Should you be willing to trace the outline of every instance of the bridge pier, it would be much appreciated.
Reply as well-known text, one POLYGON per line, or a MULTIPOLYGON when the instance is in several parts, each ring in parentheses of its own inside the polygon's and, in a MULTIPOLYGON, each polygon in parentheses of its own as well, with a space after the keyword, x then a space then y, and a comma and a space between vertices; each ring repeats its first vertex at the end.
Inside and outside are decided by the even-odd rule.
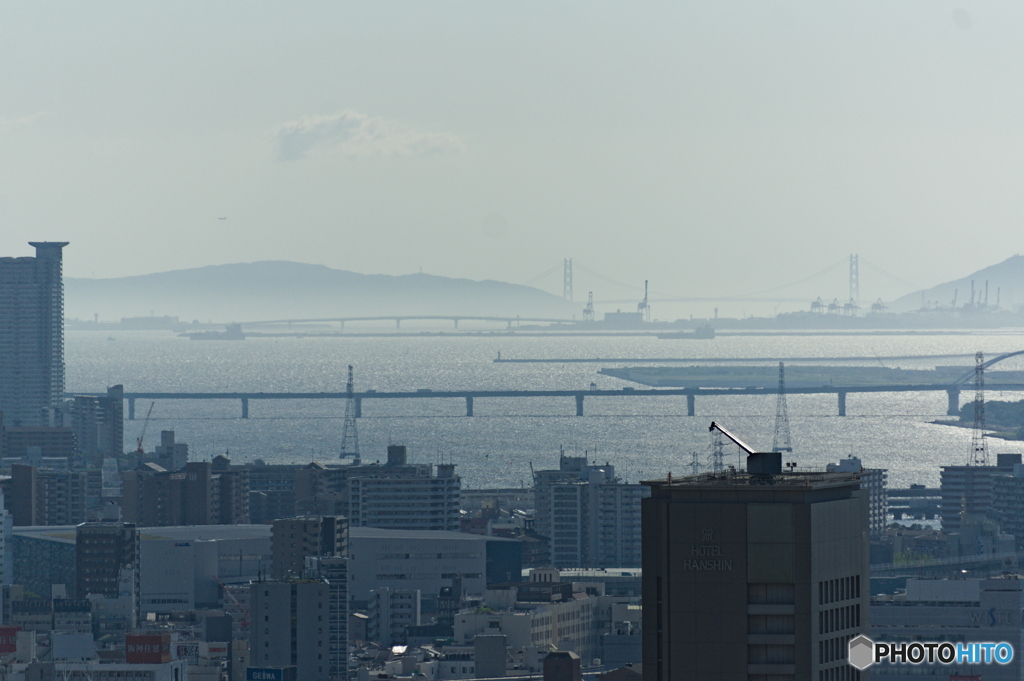
POLYGON ((847 395, 846 391, 838 391, 838 415, 842 417, 846 417, 846 399, 847 395))
POLYGON ((453 319, 455 329, 458 329, 458 325, 459 321, 456 317, 455 319, 453 319))
POLYGON ((395 321, 396 325, 396 329, 399 329, 400 327, 400 319, 396 318, 395 321))
POLYGON ((687 416, 695 416, 695 395, 691 394, 686 395, 687 401, 687 416))
POLYGON ((136 398, 128 398, 128 420, 135 420, 135 406, 136 398))
POLYGON ((466 396, 465 400, 466 402, 466 416, 471 417, 474 415, 473 410, 473 396, 466 396))
POLYGON ((576 416, 583 416, 584 414, 583 408, 584 400, 584 396, 581 392, 575 396, 576 404, 576 416))
POLYGON ((358 397, 354 398, 355 404, 355 417, 358 418, 362 417, 362 398, 358 397))
POLYGON ((249 418, 249 398, 241 398, 242 414, 241 418, 245 419, 249 418))
POLYGON ((947 415, 952 416, 958 416, 960 413, 960 390, 958 387, 955 387, 947 389, 948 401, 947 415))

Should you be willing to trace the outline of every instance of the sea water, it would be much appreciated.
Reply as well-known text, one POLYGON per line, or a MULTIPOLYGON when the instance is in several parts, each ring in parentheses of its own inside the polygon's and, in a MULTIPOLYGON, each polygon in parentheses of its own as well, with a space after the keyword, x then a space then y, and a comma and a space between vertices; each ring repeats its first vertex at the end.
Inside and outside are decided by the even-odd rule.
MULTIPOLYGON (((67 391, 102 392, 108 385, 123 384, 127 392, 296 392, 345 391, 347 365, 355 366, 356 391, 564 389, 619 388, 634 384, 598 374, 600 367, 647 365, 615 358, 763 358, 764 364, 796 357, 861 357, 854 364, 910 368, 960 364, 969 370, 979 349, 989 357, 1024 348, 1021 332, 879 335, 776 335, 723 336, 710 340, 660 340, 653 337, 515 336, 505 334, 247 338, 243 341, 192 341, 167 332, 66 332, 67 391), (600 363, 494 363, 500 351, 502 358, 602 358, 600 363), (914 355, 963 355, 926 360, 884 359, 914 355)), ((364 461, 384 460, 387 444, 407 444, 413 462, 453 461, 467 488, 530 485, 530 464, 536 469, 557 467, 559 450, 611 464, 628 481, 688 473, 710 461, 709 423, 715 419, 759 450, 771 447, 775 428, 776 396, 696 397, 696 416, 687 416, 686 397, 587 397, 584 416, 576 417, 574 398, 476 398, 473 417, 466 417, 464 399, 363 400, 363 416, 357 420, 360 451, 364 461)), ((854 454, 868 467, 888 468, 890 487, 904 487, 914 483, 937 487, 940 465, 966 464, 971 446, 971 429, 932 423, 947 418, 947 396, 944 390, 922 393, 847 394, 847 416, 839 417, 836 395, 791 395, 787 398, 793 450, 782 458, 813 469, 854 454)), ((144 446, 149 452, 159 442, 160 430, 175 430, 177 441, 188 443, 192 460, 207 460, 226 451, 235 464, 261 459, 269 463, 333 462, 339 458, 345 400, 249 400, 249 419, 242 419, 239 400, 157 400, 147 426, 148 401, 138 400, 134 421, 125 421, 125 449, 132 449, 145 426, 144 446)), ((1024 443, 990 440, 992 461, 997 453, 1024 453, 1024 443)), ((742 465, 739 449, 730 445, 724 451, 726 465, 742 465)), ((1024 369, 1024 360, 1015 357, 998 365, 999 369, 1024 369)), ((1022 399, 1020 394, 988 393, 987 399, 1022 399)), ((973 400, 972 387, 965 386, 960 402, 973 400)))

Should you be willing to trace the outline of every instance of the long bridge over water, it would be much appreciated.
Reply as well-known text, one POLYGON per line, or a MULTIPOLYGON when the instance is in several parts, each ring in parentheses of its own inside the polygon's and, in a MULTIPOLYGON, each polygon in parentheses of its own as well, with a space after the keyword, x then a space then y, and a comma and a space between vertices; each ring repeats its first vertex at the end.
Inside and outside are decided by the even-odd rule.
MULTIPOLYGON (((761 387, 735 388, 665 388, 639 389, 627 387, 620 389, 561 390, 470 390, 440 391, 428 390, 379 392, 372 390, 353 393, 357 418, 362 416, 363 402, 367 400, 436 399, 464 399, 466 417, 474 416, 475 400, 497 398, 567 397, 575 400, 575 414, 583 417, 585 399, 628 399, 686 397, 688 417, 696 415, 696 397, 724 397, 746 395, 774 396, 778 392, 775 388, 761 387)), ((136 400, 238 400, 241 406, 241 418, 249 418, 250 401, 269 400, 345 400, 349 395, 345 392, 167 392, 142 391, 123 393, 128 403, 128 420, 134 420, 136 400)), ((848 394, 896 392, 945 392, 947 396, 947 415, 959 415, 961 386, 932 385, 840 386, 800 387, 787 388, 786 394, 834 394, 837 398, 838 416, 846 416, 848 394)), ((991 391, 1024 392, 1024 383, 985 385, 991 391)), ((68 393, 67 398, 77 395, 92 393, 68 393)))
MULTIPOLYGON (((435 391, 430 389, 382 392, 371 390, 353 393, 356 417, 362 417, 363 400, 426 399, 461 399, 465 401, 466 417, 473 417, 475 399, 500 398, 570 397, 575 399, 576 416, 584 416, 584 402, 586 398, 656 398, 685 396, 687 401, 687 416, 695 416, 697 396, 777 395, 778 389, 762 386, 741 388, 706 387, 662 388, 639 389, 628 387, 613 390, 592 388, 588 390, 475 390, 435 391)), ((249 418, 249 400, 315 400, 319 399, 344 400, 349 397, 347 392, 148 392, 126 392, 122 395, 128 402, 128 419, 134 421, 136 400, 240 400, 242 419, 249 418)), ((947 415, 960 415, 960 391, 967 386, 976 370, 969 370, 951 384, 836 386, 791 387, 786 389, 786 394, 833 394, 837 396, 838 416, 846 416, 847 396, 851 393, 918 392, 947 392, 947 415)), ((991 383, 984 386, 987 390, 1005 392, 1024 392, 1024 383, 991 383)), ((980 366, 984 369, 1009 358, 1024 354, 1023 350, 998 355, 980 366)), ((106 396, 106 393, 67 393, 66 398, 84 394, 106 396)))

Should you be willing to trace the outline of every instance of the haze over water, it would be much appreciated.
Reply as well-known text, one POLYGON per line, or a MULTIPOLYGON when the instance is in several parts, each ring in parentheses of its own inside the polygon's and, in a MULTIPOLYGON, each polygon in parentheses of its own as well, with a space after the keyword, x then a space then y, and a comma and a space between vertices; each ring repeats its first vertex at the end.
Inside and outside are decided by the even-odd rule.
MULTIPOLYGON (((649 337, 512 337, 500 335, 411 337, 249 338, 244 341, 195 342, 163 332, 114 332, 115 341, 107 341, 107 332, 66 332, 67 391, 96 392, 119 382, 129 391, 267 392, 344 391, 346 365, 355 365, 356 391, 543 389, 620 388, 630 383, 596 374, 603 366, 623 366, 613 358, 700 358, 877 357, 984 353, 989 356, 1020 349, 1020 331, 948 335, 721 337, 709 341, 661 340, 649 337), (609 358, 607 363, 496 364, 492 361, 500 351, 503 358, 609 358)), ((357 428, 364 461, 383 460, 388 443, 409 445, 413 461, 434 462, 451 457, 467 488, 529 485, 531 469, 556 467, 559 447, 613 463, 627 480, 688 474, 694 450, 706 465, 710 443, 708 424, 717 419, 759 450, 772 445, 776 400, 773 396, 697 397, 695 417, 686 416, 686 397, 636 398, 586 398, 584 417, 576 417, 573 398, 476 398, 473 418, 466 418, 464 399, 365 400, 357 428)), ((854 453, 868 466, 889 468, 890 486, 938 485, 939 465, 966 464, 972 431, 929 423, 946 417, 946 393, 849 394, 846 417, 838 417, 835 395, 789 395, 788 406, 794 450, 783 459, 816 468, 854 453)), ((148 452, 159 442, 159 430, 174 429, 178 440, 189 443, 192 460, 203 460, 228 451, 235 464, 261 458, 269 463, 334 462, 338 456, 345 405, 343 400, 250 400, 250 419, 242 420, 239 401, 157 401, 144 439, 148 452)), ((857 364, 926 368, 939 364, 973 366, 972 357, 927 360, 864 360, 857 364)), ((125 421, 125 448, 133 448, 150 403, 139 400, 134 421, 125 421)), ((990 440, 990 453, 1024 452, 1024 443, 990 440)), ((1024 369, 1020 357, 998 364, 999 369, 1024 369)), ((726 464, 738 463, 738 448, 726 447, 726 464)), ((1017 394, 988 393, 987 399, 1021 399, 1017 394)), ((974 398, 969 387, 961 393, 961 404, 974 398)))

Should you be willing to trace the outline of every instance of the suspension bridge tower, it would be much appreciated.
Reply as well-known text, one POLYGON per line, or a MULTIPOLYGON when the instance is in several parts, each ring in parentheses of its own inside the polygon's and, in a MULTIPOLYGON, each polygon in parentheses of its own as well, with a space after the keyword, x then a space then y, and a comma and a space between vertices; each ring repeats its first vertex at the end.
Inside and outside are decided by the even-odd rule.
POLYGON ((573 284, 572 259, 571 258, 563 260, 563 295, 566 300, 573 301, 573 284))

